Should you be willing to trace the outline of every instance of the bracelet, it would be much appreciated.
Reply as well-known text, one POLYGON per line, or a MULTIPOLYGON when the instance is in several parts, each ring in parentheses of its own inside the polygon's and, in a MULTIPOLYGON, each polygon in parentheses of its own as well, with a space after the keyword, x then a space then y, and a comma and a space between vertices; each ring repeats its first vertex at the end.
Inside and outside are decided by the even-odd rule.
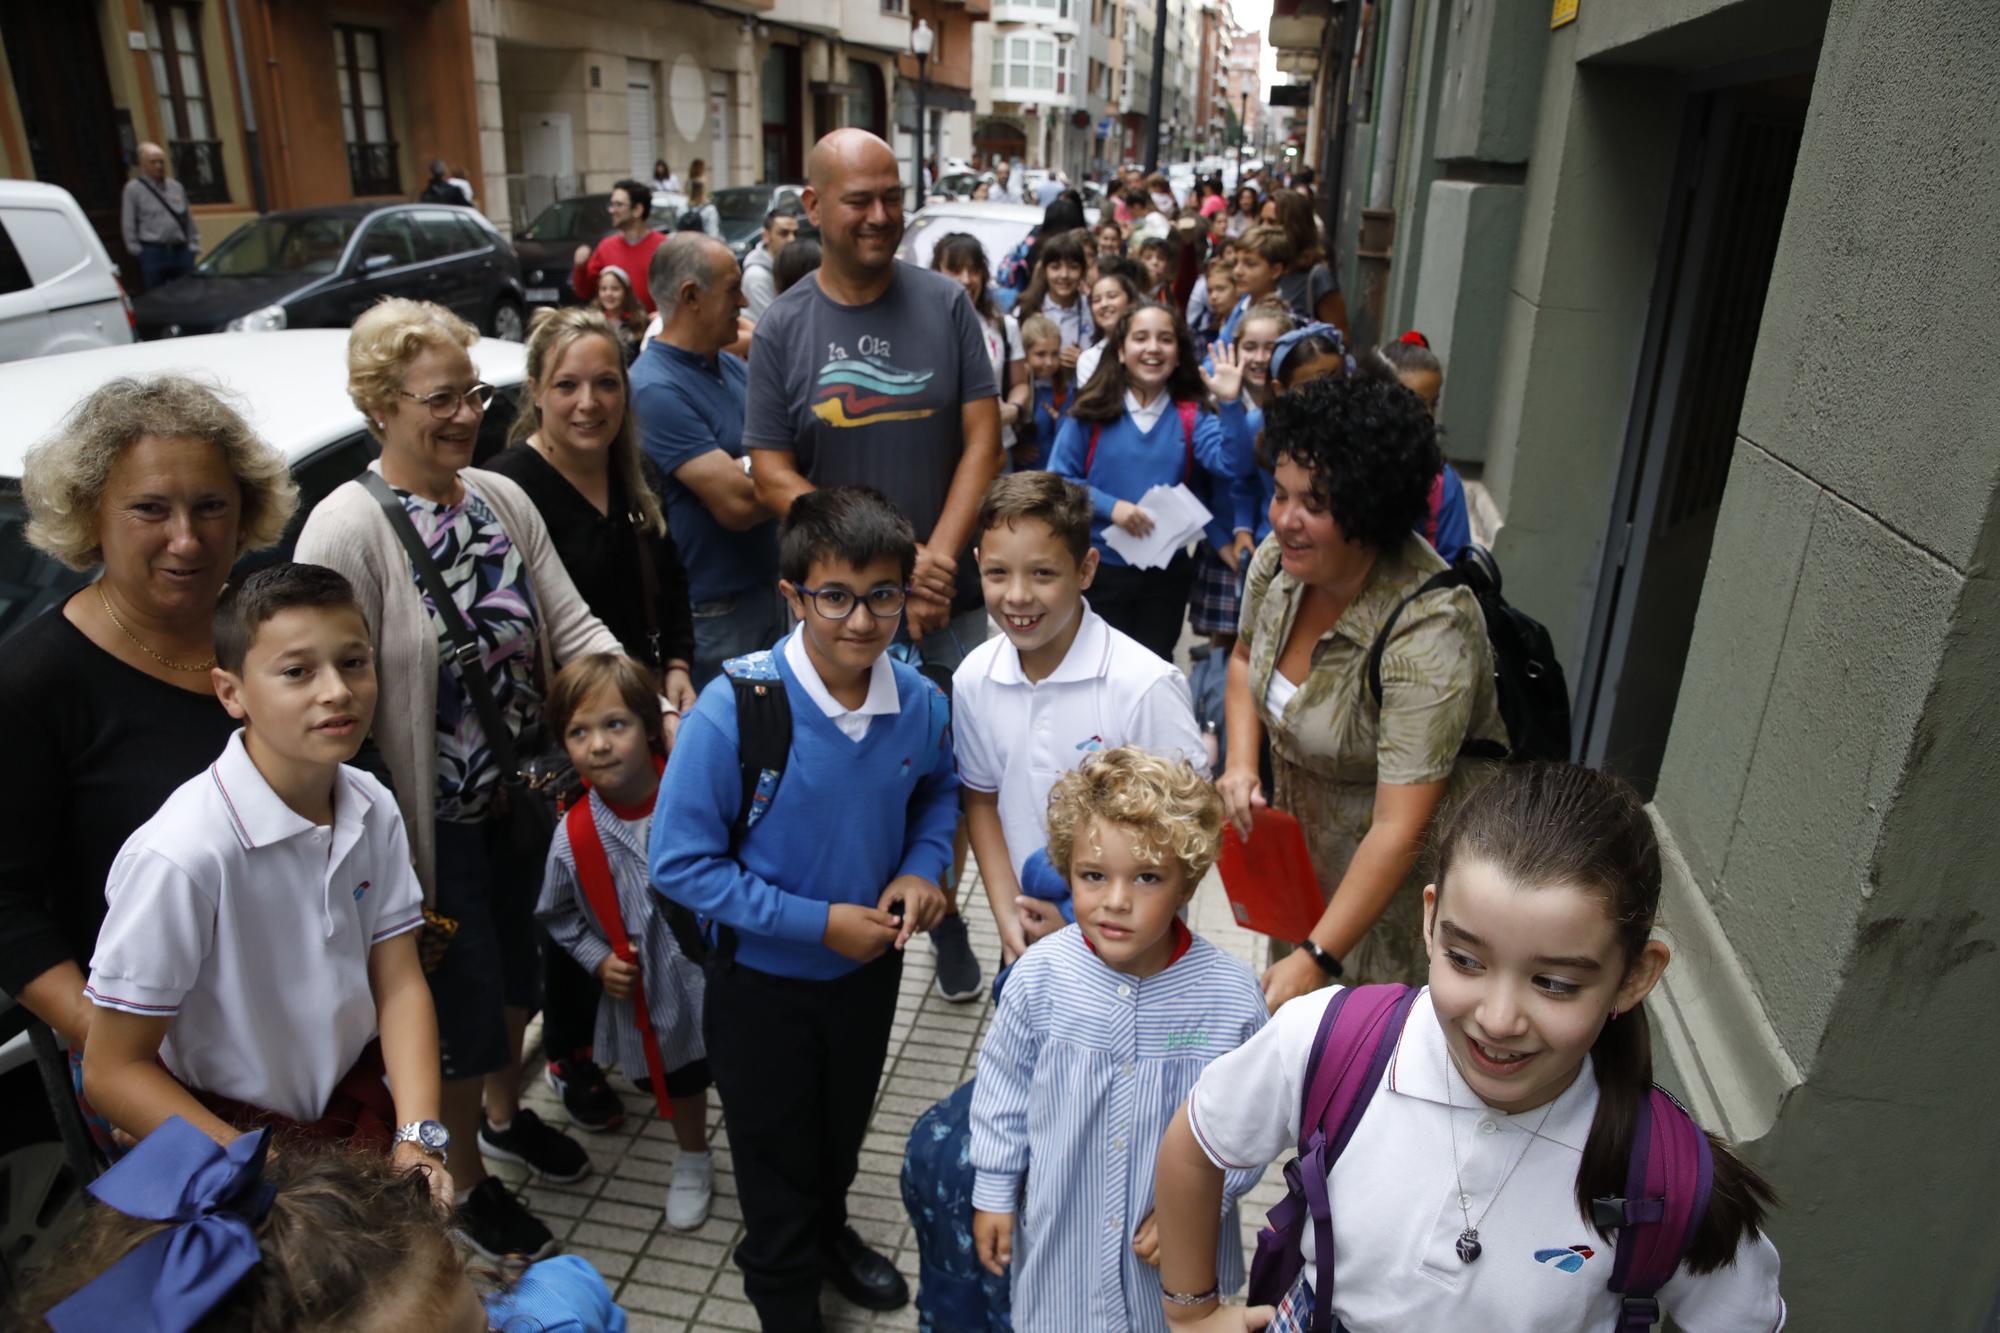
POLYGON ((1207 1291, 1199 1293, 1180 1293, 1162 1289, 1162 1297, 1167 1303, 1180 1307, 1192 1307, 1202 1305, 1219 1297, 1219 1284, 1210 1287, 1207 1291))
POLYGON ((1330 979, 1338 979, 1343 975, 1344 969, 1340 960, 1316 944, 1309 936, 1300 942, 1299 949, 1310 957, 1326 974, 1330 979))

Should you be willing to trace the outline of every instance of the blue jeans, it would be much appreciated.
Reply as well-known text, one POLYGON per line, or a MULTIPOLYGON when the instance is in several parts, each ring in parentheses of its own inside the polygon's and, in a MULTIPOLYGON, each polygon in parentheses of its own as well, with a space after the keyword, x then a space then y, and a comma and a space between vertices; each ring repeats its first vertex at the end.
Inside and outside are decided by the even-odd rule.
POLYGON ((789 628, 789 611, 781 594, 774 584, 750 588, 732 597, 700 603, 692 607, 695 648, 691 681, 698 691, 721 672, 723 664, 729 659, 773 646, 789 628))
POLYGON ((174 245, 151 242, 141 244, 140 265, 145 289, 151 291, 166 282, 192 272, 195 262, 194 252, 186 244, 174 245))

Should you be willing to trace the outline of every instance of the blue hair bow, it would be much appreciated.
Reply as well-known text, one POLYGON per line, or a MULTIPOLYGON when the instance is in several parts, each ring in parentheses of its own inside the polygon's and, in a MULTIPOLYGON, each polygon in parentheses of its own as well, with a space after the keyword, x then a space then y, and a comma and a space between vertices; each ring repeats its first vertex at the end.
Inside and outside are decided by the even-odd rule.
POLYGON ((1319 337, 1329 340, 1344 356, 1346 373, 1351 376, 1357 369, 1354 357, 1347 351, 1345 340, 1338 327, 1324 322, 1313 322, 1296 328, 1280 337, 1274 349, 1270 364, 1269 373, 1273 379, 1281 378, 1286 361, 1299 344, 1309 337, 1319 337))
POLYGON ((244 1135, 224 1147, 178 1116, 165 1121, 87 1189, 101 1202, 133 1218, 177 1224, 147 1240, 45 1316, 55 1333, 92 1333, 113 1328, 125 1333, 185 1333, 199 1324, 262 1260, 254 1227, 267 1213, 277 1191, 261 1180, 270 1129, 244 1135))

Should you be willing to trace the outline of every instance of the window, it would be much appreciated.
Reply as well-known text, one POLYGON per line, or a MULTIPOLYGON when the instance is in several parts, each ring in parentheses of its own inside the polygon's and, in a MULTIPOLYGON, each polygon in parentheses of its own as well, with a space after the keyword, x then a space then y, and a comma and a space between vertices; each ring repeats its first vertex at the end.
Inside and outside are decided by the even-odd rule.
POLYGON ((419 257, 426 260, 444 258, 466 253, 482 248, 459 218, 450 213, 425 211, 415 215, 415 222, 419 257))
POLYGON ((894 15, 902 15, 907 12, 906 0, 881 0, 881 12, 894 15))
POLYGON ((26 290, 33 285, 23 259, 4 225, 0 225, 0 295, 26 290))
POLYGON ((414 263, 416 259, 416 247, 408 215, 400 213, 392 213, 374 219, 363 236, 359 251, 360 262, 365 270, 371 260, 379 256, 387 256, 389 263, 377 267, 394 268, 414 263))
POLYGON ((1067 92, 1070 51, 1067 46, 1046 37, 1029 34, 1018 34, 996 39, 991 77, 992 83, 997 86, 1063 94, 1067 92))
POLYGON ((381 34, 372 29, 336 24, 333 29, 337 81, 340 89, 343 130, 348 153, 351 190, 356 196, 402 193, 398 154, 391 127, 387 98, 381 34))
POLYGON ((157 97, 160 124, 165 128, 171 165, 192 203, 228 202, 229 193, 213 122, 200 40, 200 5, 153 0, 144 7, 149 58, 157 97))

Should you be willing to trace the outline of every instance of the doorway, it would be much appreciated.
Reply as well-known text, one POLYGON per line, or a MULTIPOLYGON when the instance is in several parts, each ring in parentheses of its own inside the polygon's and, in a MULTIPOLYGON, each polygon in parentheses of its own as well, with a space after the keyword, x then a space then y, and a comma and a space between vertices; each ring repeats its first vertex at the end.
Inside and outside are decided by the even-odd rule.
MULTIPOLYGON (((35 178, 69 190, 112 256, 125 255, 120 224, 120 200, 127 176, 119 130, 119 114, 113 104, 95 4, 14 5, 0 6, 0 40, 4 40, 35 178)), ((137 256, 122 266, 128 286, 138 284, 137 256)))
POLYGON ((761 67, 762 147, 762 183, 784 183, 803 179, 803 159, 800 129, 801 101, 799 47, 775 44, 769 50, 761 67))
POLYGON ((1690 103, 1620 473, 1573 718, 1580 761, 1627 778, 1650 800, 1658 778, 1702 591, 1809 101, 1813 63, 1810 54, 1789 63, 1788 73, 1755 83, 1697 93, 1690 103))

